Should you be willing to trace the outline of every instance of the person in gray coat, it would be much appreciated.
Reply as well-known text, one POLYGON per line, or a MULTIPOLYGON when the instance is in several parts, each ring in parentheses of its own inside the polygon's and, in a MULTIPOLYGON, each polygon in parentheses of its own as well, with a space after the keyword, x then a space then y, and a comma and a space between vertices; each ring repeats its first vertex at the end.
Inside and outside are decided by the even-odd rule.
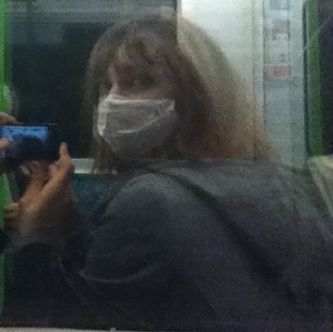
POLYGON ((272 161, 274 154, 262 128, 256 108, 249 101, 225 57, 196 26, 178 19, 177 23, 160 18, 129 23, 105 33, 97 43, 91 55, 87 76, 86 121, 93 135, 96 161, 95 173, 108 173, 102 178, 109 183, 94 199, 94 207, 88 217, 91 227, 77 230, 78 209, 69 181, 73 167, 66 145, 61 145, 59 162, 52 165, 46 178, 41 167, 32 168, 32 180, 18 206, 18 216, 12 221, 17 241, 27 253, 27 246, 39 244, 51 252, 67 287, 63 294, 72 294, 71 301, 60 300, 48 321, 47 326, 75 326, 143 330, 292 331, 328 331, 332 329, 333 257, 332 218, 312 169, 298 170, 286 167, 272 161))

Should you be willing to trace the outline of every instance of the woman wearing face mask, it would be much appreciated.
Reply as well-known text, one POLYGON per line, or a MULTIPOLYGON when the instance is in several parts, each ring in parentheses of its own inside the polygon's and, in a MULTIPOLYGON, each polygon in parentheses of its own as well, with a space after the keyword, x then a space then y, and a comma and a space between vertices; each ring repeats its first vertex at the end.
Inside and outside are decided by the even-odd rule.
POLYGON ((59 163, 54 166, 49 180, 30 190, 30 201, 26 195, 16 222, 17 226, 31 243, 47 243, 61 250, 59 265, 69 287, 77 304, 60 302, 47 326, 115 327, 119 329, 170 330, 246 330, 251 331, 324 330, 330 327, 329 304, 325 279, 321 279, 333 266, 332 242, 329 237, 329 219, 308 173, 300 173, 263 160, 271 157, 272 152, 255 109, 237 80, 226 59, 198 28, 184 21, 172 22, 161 18, 130 23, 106 32, 94 47, 88 68, 85 122, 92 129, 97 172, 115 173, 106 192, 96 199, 96 208, 91 214, 92 232, 85 235, 87 245, 79 246, 77 238, 66 238, 60 230, 72 216, 61 219, 51 205, 62 201, 61 193, 68 185, 68 178, 72 165, 66 149, 62 148, 59 163), (42 232, 45 228, 54 235, 51 242, 42 232))
POLYGON ((108 30, 97 43, 91 55, 87 77, 84 129, 84 137, 88 137, 86 133, 93 132, 93 151, 96 163, 96 171, 107 171, 120 166, 116 163, 129 159, 157 158, 166 160, 203 159, 233 159, 240 160, 267 159, 273 157, 273 151, 262 128, 262 123, 253 99, 246 92, 245 86, 239 81, 223 53, 195 26, 179 19, 176 23, 161 19, 153 19, 122 26, 118 29, 108 30))

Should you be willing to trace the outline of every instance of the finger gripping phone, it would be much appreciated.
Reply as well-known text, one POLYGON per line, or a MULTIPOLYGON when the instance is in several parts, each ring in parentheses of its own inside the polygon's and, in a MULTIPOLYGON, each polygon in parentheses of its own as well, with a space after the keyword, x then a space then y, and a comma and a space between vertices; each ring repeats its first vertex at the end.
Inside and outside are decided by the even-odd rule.
POLYGON ((60 143, 59 127, 55 124, 17 124, 13 125, 0 125, 0 138, 5 138, 8 142, 8 146, 5 150, 1 152, 2 157, 9 163, 18 163, 31 160, 42 161, 54 161, 58 159, 58 154, 60 143))

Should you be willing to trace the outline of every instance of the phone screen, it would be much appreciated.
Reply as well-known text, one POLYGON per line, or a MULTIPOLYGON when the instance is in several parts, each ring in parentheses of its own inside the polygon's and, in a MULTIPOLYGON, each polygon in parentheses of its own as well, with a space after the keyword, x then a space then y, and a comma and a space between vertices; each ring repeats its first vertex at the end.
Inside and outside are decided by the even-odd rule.
POLYGON ((2 152, 2 156, 8 161, 19 162, 27 160, 38 160, 53 161, 58 159, 58 150, 60 144, 58 126, 54 124, 42 124, 40 125, 6 125, 0 126, 0 137, 6 139, 9 143, 7 148, 2 152))

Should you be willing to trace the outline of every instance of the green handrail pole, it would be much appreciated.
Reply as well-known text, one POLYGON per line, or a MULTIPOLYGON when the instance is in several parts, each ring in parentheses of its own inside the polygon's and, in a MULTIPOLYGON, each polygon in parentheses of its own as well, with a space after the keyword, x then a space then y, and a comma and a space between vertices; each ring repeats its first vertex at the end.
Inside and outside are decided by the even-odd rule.
POLYGON ((5 56, 5 4, 5 0, 0 0, 0 111, 4 112, 5 101, 4 90, 5 62, 4 58, 5 56))
MULTIPOLYGON (((5 84, 5 77, 6 65, 5 61, 6 47, 6 33, 5 29, 6 23, 6 5, 5 0, 0 0, 0 112, 9 112, 11 108, 10 92, 9 91, 5 84)), ((0 178, 0 227, 4 227, 4 205, 9 202, 10 198, 10 192, 7 178, 5 175, 1 175, 0 178)), ((5 292, 5 272, 4 255, 0 255, 0 312, 2 315, 4 302, 5 292)))

